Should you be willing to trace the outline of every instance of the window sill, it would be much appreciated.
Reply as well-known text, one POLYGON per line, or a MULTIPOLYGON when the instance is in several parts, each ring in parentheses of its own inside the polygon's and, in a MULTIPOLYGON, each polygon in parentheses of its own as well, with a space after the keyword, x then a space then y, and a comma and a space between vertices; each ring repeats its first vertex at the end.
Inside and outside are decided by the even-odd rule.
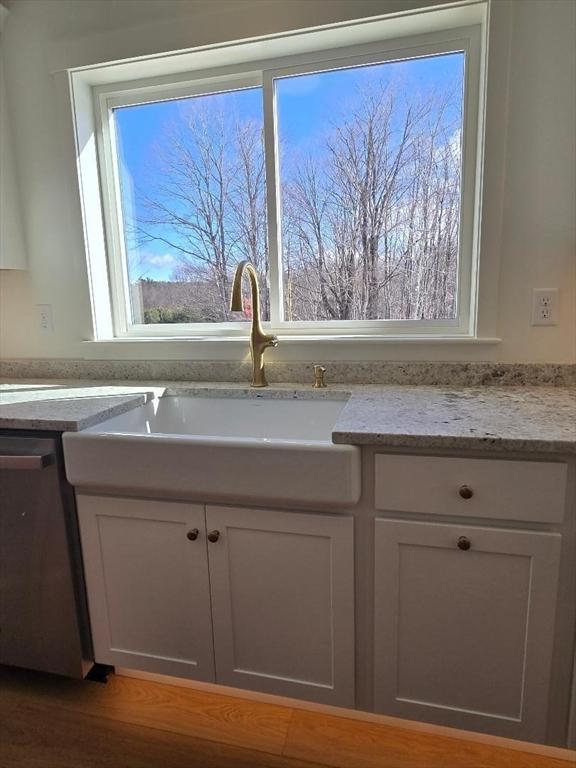
MULTIPOLYGON (((501 338, 493 337, 460 336, 456 335, 447 336, 404 336, 364 334, 344 335, 284 335, 278 334, 279 343, 283 345, 300 344, 339 343, 350 344, 415 344, 438 345, 495 345, 501 343, 501 338)), ((82 343, 88 345, 119 344, 182 343, 203 345, 229 343, 236 345, 247 345, 249 341, 248 335, 236 336, 185 336, 131 336, 86 340, 82 343)))

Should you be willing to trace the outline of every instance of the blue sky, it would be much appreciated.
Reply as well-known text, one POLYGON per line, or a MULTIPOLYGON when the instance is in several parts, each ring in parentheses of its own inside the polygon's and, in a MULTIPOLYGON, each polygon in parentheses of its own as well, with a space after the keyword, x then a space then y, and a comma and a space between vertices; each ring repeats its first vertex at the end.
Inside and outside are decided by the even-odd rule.
MULTIPOLYGON (((277 104, 280 139, 287 159, 314 151, 322 136, 333 127, 339 115, 345 116, 354 103, 355 94, 373 82, 392 85, 399 96, 424 95, 434 92, 462 91, 464 54, 450 54, 440 56, 285 78, 277 81, 277 104)), ((141 213, 138 191, 149 189, 157 173, 157 158, 161 152, 163 137, 170 126, 183 122, 204 101, 219 98, 229 118, 262 122, 262 94, 259 88, 228 93, 222 96, 204 96, 115 109, 116 129, 120 159, 123 217, 128 227, 141 213)), ((131 279, 147 277, 159 280, 169 280, 177 263, 177 255, 163 243, 149 242, 138 250, 132 238, 127 238, 130 264, 138 266, 131 269, 131 279)))

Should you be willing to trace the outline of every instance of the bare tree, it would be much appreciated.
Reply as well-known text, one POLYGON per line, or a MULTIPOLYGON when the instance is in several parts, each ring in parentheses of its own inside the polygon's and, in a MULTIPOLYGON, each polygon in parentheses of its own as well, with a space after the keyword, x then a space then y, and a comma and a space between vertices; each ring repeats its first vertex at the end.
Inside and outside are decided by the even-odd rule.
POLYGON ((268 284, 269 280, 266 205, 265 169, 262 130, 256 123, 237 121, 235 129, 237 159, 235 176, 229 201, 233 221, 232 228, 239 258, 251 260, 261 277, 261 307, 264 317, 269 317, 269 297, 268 284))
POLYGON ((283 229, 285 269, 290 271, 290 318, 295 319, 355 319, 451 317, 454 311, 459 209, 459 149, 446 133, 445 113, 449 99, 399 103, 390 88, 381 86, 361 94, 356 109, 338 124, 326 140, 324 153, 296 161, 294 170, 283 186, 283 229))
MULTIPOLYGON (((204 283, 207 304, 212 306, 209 320, 230 320, 228 308, 231 274, 236 263, 243 258, 249 258, 267 274, 264 166, 261 130, 255 123, 231 121, 220 104, 202 110, 194 109, 185 122, 174 125, 163 139, 155 185, 144 197, 145 216, 139 219, 137 226, 141 245, 153 241, 165 243, 177 257, 179 263, 174 275, 177 281, 204 283)), ((264 306, 268 303, 266 294, 264 306)))
MULTIPOLYGON (((283 151, 281 195, 285 318, 291 320, 436 319, 454 317, 456 308, 460 204, 460 102, 449 94, 422 99, 415 96, 400 98, 389 85, 379 84, 358 93, 353 107, 325 134, 313 156, 300 156, 283 151)), ((211 107, 191 110, 187 119, 172 127, 163 138, 156 183, 145 195, 146 215, 137 222, 140 242, 159 241, 168 246, 179 261, 174 277, 177 281, 194 284, 193 296, 199 316, 212 321, 229 320, 228 301, 232 268, 241 259, 249 258, 263 276, 263 309, 269 316, 265 173, 261 125, 225 114, 222 102, 214 101, 211 107)))

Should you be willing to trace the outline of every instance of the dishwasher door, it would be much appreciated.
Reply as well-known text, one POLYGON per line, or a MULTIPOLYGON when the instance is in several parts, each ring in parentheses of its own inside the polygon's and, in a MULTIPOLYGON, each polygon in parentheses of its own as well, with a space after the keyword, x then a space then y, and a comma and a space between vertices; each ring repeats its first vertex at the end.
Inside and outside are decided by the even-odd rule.
POLYGON ((75 558, 75 513, 72 497, 64 486, 58 442, 54 439, 1 436, 0 441, 0 663, 82 678, 87 670, 84 660, 86 644, 78 602, 82 600, 80 576, 75 558))

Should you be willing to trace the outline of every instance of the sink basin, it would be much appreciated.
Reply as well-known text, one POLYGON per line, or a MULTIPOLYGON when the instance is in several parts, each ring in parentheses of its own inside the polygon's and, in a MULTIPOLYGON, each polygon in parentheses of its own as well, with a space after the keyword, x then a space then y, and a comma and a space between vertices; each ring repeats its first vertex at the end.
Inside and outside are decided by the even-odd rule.
POLYGON ((334 445, 331 441, 332 429, 346 401, 330 399, 274 399, 261 396, 239 397, 166 396, 78 433, 66 433, 63 438, 66 469, 68 481, 79 489, 171 497, 202 501, 267 503, 315 507, 348 506, 357 502, 360 495, 360 452, 354 446, 334 445))
POLYGON ((247 438, 251 440, 268 440, 331 441, 331 433, 337 418, 345 403, 340 400, 308 400, 182 396, 170 396, 161 398, 88 429, 93 433, 131 433, 200 436, 222 438, 247 438))

